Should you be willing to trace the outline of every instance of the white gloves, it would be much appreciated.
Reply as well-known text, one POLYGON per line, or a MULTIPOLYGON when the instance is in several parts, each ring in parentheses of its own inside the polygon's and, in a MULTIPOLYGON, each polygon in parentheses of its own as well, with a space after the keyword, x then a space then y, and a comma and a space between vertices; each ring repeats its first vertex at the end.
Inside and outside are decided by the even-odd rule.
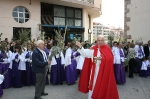
POLYGON ((30 60, 30 63, 32 63, 32 60, 30 60))
POLYGON ((15 63, 16 61, 18 64, 19 60, 20 59, 15 59, 15 63))
POLYGON ((124 58, 121 58, 121 62, 124 62, 125 61, 124 58))
POLYGON ((27 62, 29 62, 31 60, 28 58, 24 60, 27 62))
POLYGON ((30 63, 33 61, 28 58, 24 60, 27 62, 31 62, 30 63))
POLYGON ((5 62, 8 62, 8 59, 6 58, 2 60, 5 62))

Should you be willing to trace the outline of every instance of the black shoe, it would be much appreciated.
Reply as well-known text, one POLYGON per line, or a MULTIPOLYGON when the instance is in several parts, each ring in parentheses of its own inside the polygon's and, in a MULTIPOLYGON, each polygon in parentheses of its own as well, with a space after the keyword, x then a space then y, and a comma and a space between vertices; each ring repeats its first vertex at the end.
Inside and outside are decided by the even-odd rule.
POLYGON ((48 95, 48 93, 41 93, 42 96, 44 96, 48 95))
POLYGON ((43 99, 40 97, 34 97, 34 99, 43 99))
POLYGON ((66 83, 69 85, 71 85, 71 83, 66 83))
POLYGON ((129 78, 134 78, 134 76, 129 76, 129 78))

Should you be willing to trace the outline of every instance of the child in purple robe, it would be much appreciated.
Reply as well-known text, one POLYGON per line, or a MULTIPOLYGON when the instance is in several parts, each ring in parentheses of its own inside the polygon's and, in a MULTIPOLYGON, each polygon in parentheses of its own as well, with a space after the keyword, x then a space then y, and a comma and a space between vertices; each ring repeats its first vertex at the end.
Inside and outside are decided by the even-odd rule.
POLYGON ((148 76, 147 71, 147 69, 148 65, 146 61, 147 61, 145 57, 142 59, 142 64, 139 76, 142 77, 147 77, 148 76))

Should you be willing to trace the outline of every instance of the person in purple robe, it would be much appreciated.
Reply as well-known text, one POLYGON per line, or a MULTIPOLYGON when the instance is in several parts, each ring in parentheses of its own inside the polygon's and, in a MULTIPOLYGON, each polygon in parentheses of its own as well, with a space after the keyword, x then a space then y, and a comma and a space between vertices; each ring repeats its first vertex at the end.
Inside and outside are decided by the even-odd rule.
POLYGON ((65 62, 64 61, 64 57, 63 53, 58 49, 61 49, 57 47, 57 41, 54 41, 53 44, 53 46, 50 51, 50 56, 52 52, 56 50, 56 55, 52 57, 51 66, 50 64, 51 69, 50 78, 50 83, 54 85, 60 84, 61 85, 62 85, 64 80, 65 80, 65 73, 64 66, 65 62))
POLYGON ((125 68, 123 65, 124 59, 125 57, 124 52, 122 48, 122 43, 117 43, 117 47, 115 51, 114 52, 114 71, 117 85, 118 84, 125 84, 126 83, 125 68))
POLYGON ((22 53, 21 46, 18 44, 16 44, 15 47, 15 51, 12 56, 11 61, 12 59, 12 66, 9 67, 12 69, 12 86, 15 88, 19 88, 23 86, 23 83, 26 83, 22 81, 24 80, 24 78, 23 76, 25 75, 22 75, 22 69, 24 72, 25 68, 25 66, 26 65, 22 64, 24 60, 22 59, 25 58, 24 54, 22 53))
POLYGON ((148 66, 146 58, 144 58, 146 57, 142 58, 142 64, 139 75, 141 77, 146 77, 144 78, 148 77, 148 73, 147 68, 148 66))
POLYGON ((26 66, 26 81, 25 79, 26 83, 27 87, 28 86, 32 85, 33 81, 32 83, 32 79, 36 79, 35 78, 32 74, 32 52, 33 54, 32 44, 28 43, 27 46, 27 50, 28 51, 24 52, 25 56, 26 66))
POLYGON ((12 52, 8 50, 7 45, 8 44, 4 43, 3 42, 0 56, 0 70, 2 74, 5 73, 4 75, 5 79, 3 83, 1 85, 2 88, 4 89, 12 87, 12 83, 11 70, 9 69, 10 61, 12 53, 12 52))
POLYGON ((136 52, 136 66, 134 67, 134 71, 135 73, 139 73, 142 65, 142 58, 146 57, 145 56, 144 50, 142 45, 143 43, 144 42, 140 41, 138 43, 134 48, 136 52))
POLYGON ((70 43, 68 43, 68 49, 66 50, 65 57, 65 72, 66 76, 65 74, 66 78, 66 81, 68 85, 73 84, 76 82, 78 74, 77 73, 77 68, 76 70, 77 66, 77 62, 75 58, 79 55, 81 55, 79 53, 75 52, 73 48, 74 46, 73 42, 72 44, 70 43))

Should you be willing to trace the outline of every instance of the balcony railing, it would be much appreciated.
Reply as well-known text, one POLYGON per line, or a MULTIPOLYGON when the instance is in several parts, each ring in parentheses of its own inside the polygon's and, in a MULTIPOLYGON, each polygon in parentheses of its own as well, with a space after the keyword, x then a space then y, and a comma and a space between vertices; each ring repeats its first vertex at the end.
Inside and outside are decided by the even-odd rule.
POLYGON ((77 0, 75 1, 80 1, 85 3, 94 4, 94 0, 77 0))

